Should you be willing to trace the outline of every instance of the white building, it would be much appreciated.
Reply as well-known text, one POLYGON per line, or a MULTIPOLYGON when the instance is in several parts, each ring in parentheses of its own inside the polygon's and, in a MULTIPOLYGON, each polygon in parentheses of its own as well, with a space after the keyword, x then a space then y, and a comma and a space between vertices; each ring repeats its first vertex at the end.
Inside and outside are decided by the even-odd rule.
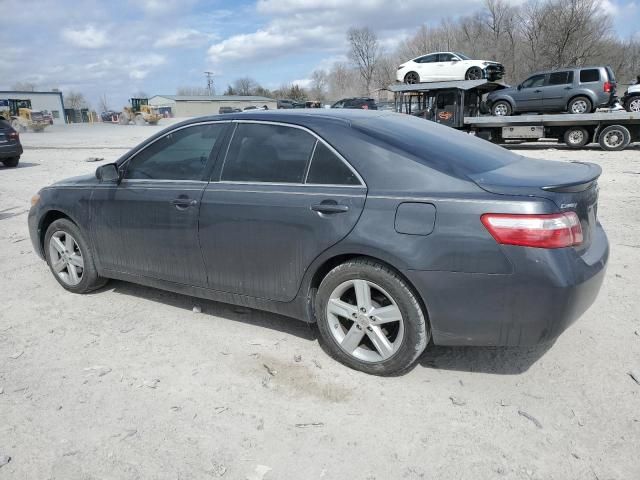
POLYGON ((63 97, 61 92, 9 91, 0 91, 0 109, 12 109, 12 105, 18 108, 22 102, 26 101, 30 102, 32 111, 47 111, 52 114, 54 124, 62 124, 66 123, 63 103, 63 97))
POLYGON ((251 107, 262 108, 266 105, 268 109, 277 109, 277 101, 266 97, 256 96, 239 96, 231 95, 209 96, 158 95, 149 98, 149 105, 161 108, 171 108, 171 114, 175 117, 192 117, 225 113, 224 110, 233 109, 238 109, 242 110, 247 107, 251 107))

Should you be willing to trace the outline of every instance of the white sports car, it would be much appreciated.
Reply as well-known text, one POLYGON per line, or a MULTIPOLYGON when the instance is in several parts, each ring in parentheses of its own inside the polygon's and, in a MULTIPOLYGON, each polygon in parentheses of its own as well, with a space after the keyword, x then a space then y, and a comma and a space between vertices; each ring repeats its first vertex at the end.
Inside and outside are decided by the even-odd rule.
POLYGON ((397 81, 411 84, 425 82, 460 80, 477 80, 485 78, 492 81, 502 78, 504 71, 503 65, 494 61, 480 60, 473 60, 463 54, 455 52, 437 52, 415 58, 400 65, 397 71, 397 81))

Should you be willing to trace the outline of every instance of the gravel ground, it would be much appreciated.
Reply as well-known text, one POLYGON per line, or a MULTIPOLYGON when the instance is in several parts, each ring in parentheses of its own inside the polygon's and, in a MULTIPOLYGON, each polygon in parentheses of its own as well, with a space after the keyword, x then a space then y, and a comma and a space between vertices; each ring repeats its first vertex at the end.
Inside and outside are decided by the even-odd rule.
POLYGON ((532 349, 430 348, 413 371, 399 378, 379 378, 352 371, 330 359, 319 346, 314 330, 286 318, 115 281, 94 294, 81 296, 65 292, 31 249, 26 221, 30 198, 40 187, 63 178, 94 171, 98 163, 85 163, 87 157, 101 157, 110 162, 160 127, 76 125, 21 135, 26 148, 19 169, 0 168, 0 285, 3 301, 0 313, 0 479, 318 479, 634 479, 640 478, 640 386, 628 372, 640 379, 640 301, 637 294, 640 272, 640 148, 606 154, 595 147, 572 152, 550 143, 511 147, 534 158, 591 160, 603 166, 599 214, 611 241, 612 253, 604 286, 594 306, 551 346, 532 349), (201 314, 192 312, 194 304, 202 307, 201 314))

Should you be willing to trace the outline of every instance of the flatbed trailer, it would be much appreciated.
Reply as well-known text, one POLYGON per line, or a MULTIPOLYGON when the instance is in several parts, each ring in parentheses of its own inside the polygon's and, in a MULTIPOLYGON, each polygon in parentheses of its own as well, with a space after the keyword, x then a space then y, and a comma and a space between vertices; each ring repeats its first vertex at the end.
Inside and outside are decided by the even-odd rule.
POLYGON ((395 111, 416 116, 471 133, 490 141, 501 144, 505 143, 535 141, 542 139, 554 139, 572 148, 580 148, 590 143, 598 142, 604 150, 621 150, 627 147, 630 143, 640 141, 640 113, 622 111, 600 112, 585 114, 559 114, 494 116, 484 115, 483 98, 490 92, 497 89, 505 88, 505 84, 483 80, 436 82, 408 85, 394 85, 389 89, 395 93, 395 111))

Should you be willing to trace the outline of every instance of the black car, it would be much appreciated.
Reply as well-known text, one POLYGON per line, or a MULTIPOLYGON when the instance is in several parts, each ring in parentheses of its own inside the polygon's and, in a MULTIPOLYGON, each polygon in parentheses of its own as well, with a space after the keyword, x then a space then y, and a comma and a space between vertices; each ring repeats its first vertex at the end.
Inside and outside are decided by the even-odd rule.
POLYGON ((310 109, 299 111, 255 111, 192 119, 169 127, 128 152, 115 163, 100 166, 95 174, 67 179, 42 189, 33 199, 27 222, 35 251, 46 260, 57 282, 70 292, 85 293, 102 287, 111 277, 204 298, 266 310, 317 324, 322 340, 334 357, 354 368, 374 374, 396 374, 410 367, 430 342, 436 345, 530 345, 554 339, 593 303, 602 282, 609 251, 607 237, 596 216, 600 166, 529 159, 475 137, 407 115, 357 110, 310 109))
POLYGON ((289 99, 281 99, 277 100, 277 108, 280 109, 288 109, 305 108, 305 103, 289 99))
POLYGON ((23 151, 18 132, 4 118, 0 118, 0 161, 7 167, 16 167, 18 164, 23 151))
POLYGON ((378 108, 373 98, 359 97, 355 98, 348 98, 340 100, 332 105, 331 108, 358 109, 378 110, 378 108))

